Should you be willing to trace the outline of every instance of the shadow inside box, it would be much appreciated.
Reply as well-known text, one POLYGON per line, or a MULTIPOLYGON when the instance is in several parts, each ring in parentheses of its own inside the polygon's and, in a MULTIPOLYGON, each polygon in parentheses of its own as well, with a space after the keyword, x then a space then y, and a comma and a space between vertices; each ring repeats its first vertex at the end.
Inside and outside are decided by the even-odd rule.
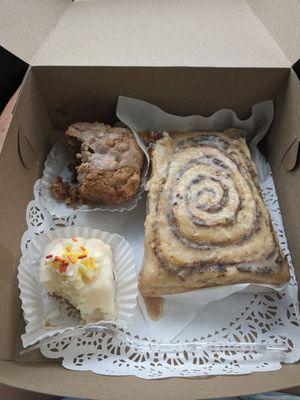
POLYGON ((63 398, 59 397, 46 394, 38 393, 15 388, 4 385, 0 385, 0 399, 11 400, 60 400, 63 398))

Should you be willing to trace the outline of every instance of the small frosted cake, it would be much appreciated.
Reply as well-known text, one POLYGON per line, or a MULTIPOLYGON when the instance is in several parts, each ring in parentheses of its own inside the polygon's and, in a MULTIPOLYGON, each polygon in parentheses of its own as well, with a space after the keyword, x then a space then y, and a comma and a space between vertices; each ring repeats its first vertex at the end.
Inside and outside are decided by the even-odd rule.
POLYGON ((74 237, 70 239, 59 238, 50 242, 46 248, 40 264, 40 280, 47 292, 64 298, 80 312, 82 318, 85 322, 89 322, 103 320, 112 320, 116 318, 114 267, 112 250, 110 246, 99 239, 86 239, 78 237, 74 237))

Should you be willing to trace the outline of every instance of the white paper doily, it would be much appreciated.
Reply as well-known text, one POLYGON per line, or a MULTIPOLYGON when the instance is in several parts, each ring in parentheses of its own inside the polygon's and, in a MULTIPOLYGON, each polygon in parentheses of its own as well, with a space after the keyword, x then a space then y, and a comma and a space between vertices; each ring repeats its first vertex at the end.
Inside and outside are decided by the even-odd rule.
MULTIPOLYGON (((62 358, 62 363, 65 368, 76 370, 90 370, 100 374, 113 375, 134 375, 148 379, 176 376, 190 376, 228 374, 243 374, 255 371, 267 371, 279 369, 282 362, 289 363, 296 362, 300 357, 300 322, 297 295, 298 290, 293 269, 291 268, 291 281, 282 293, 254 294, 248 293, 234 294, 219 302, 210 303, 201 310, 174 339, 181 342, 195 339, 204 341, 234 343, 243 342, 277 344, 286 344, 285 351, 224 351, 200 350, 196 352, 181 352, 175 353, 143 351, 138 352, 126 344, 103 333, 94 332, 54 342, 52 344, 42 345, 41 350, 44 356, 54 359, 62 358)), ((111 213, 77 215, 76 212, 64 218, 52 217, 38 202, 40 186, 38 181, 35 186, 35 200, 29 203, 27 211, 28 229, 22 239, 22 252, 26 249, 32 237, 38 233, 46 232, 59 226, 69 226, 87 223, 93 227, 107 228, 107 224, 111 224, 111 213)), ((272 175, 262 183, 262 191, 281 245, 291 266, 291 263, 272 175)), ((154 340, 147 320, 139 307, 133 320, 128 327, 128 334, 147 342, 154 340)), ((117 232, 125 236, 134 249, 141 247, 143 242, 143 227, 133 227, 125 220, 116 225, 117 232)), ((131 216, 132 221, 144 218, 144 205, 140 204, 131 216)))

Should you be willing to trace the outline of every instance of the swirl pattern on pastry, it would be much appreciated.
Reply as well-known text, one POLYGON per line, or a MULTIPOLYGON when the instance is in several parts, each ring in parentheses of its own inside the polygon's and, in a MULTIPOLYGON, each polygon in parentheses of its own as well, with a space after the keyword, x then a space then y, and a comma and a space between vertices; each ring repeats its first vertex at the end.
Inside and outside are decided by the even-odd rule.
MULTIPOLYGON (((146 222, 146 235, 144 264, 151 263, 184 281, 192 274, 197 275, 209 271, 221 275, 232 273, 233 269, 241 276, 244 272, 267 276, 278 273, 282 265, 286 266, 277 243, 271 224, 269 215, 264 205, 258 184, 256 170, 243 137, 231 137, 222 133, 174 133, 171 137, 167 134, 156 143, 153 156, 154 172, 150 182, 149 211, 146 222)), ((193 278, 193 289, 198 278, 193 278)), ((242 280, 240 276, 236 278, 237 283, 242 280)), ((203 282, 199 287, 206 286, 203 282)))

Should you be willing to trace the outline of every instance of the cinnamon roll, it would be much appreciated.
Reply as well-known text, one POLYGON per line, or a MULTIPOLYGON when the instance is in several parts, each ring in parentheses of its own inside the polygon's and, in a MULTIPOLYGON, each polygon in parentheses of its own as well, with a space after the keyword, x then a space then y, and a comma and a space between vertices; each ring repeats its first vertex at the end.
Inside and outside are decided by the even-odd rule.
POLYGON ((152 297, 189 291, 202 288, 237 283, 262 283, 280 285, 289 280, 288 264, 280 249, 271 223, 269 214, 264 204, 259 186, 256 168, 252 160, 242 131, 234 129, 221 132, 190 132, 166 134, 156 142, 152 155, 152 175, 148 185, 148 213, 145 224, 145 251, 143 265, 139 279, 139 289, 144 296, 152 297))

